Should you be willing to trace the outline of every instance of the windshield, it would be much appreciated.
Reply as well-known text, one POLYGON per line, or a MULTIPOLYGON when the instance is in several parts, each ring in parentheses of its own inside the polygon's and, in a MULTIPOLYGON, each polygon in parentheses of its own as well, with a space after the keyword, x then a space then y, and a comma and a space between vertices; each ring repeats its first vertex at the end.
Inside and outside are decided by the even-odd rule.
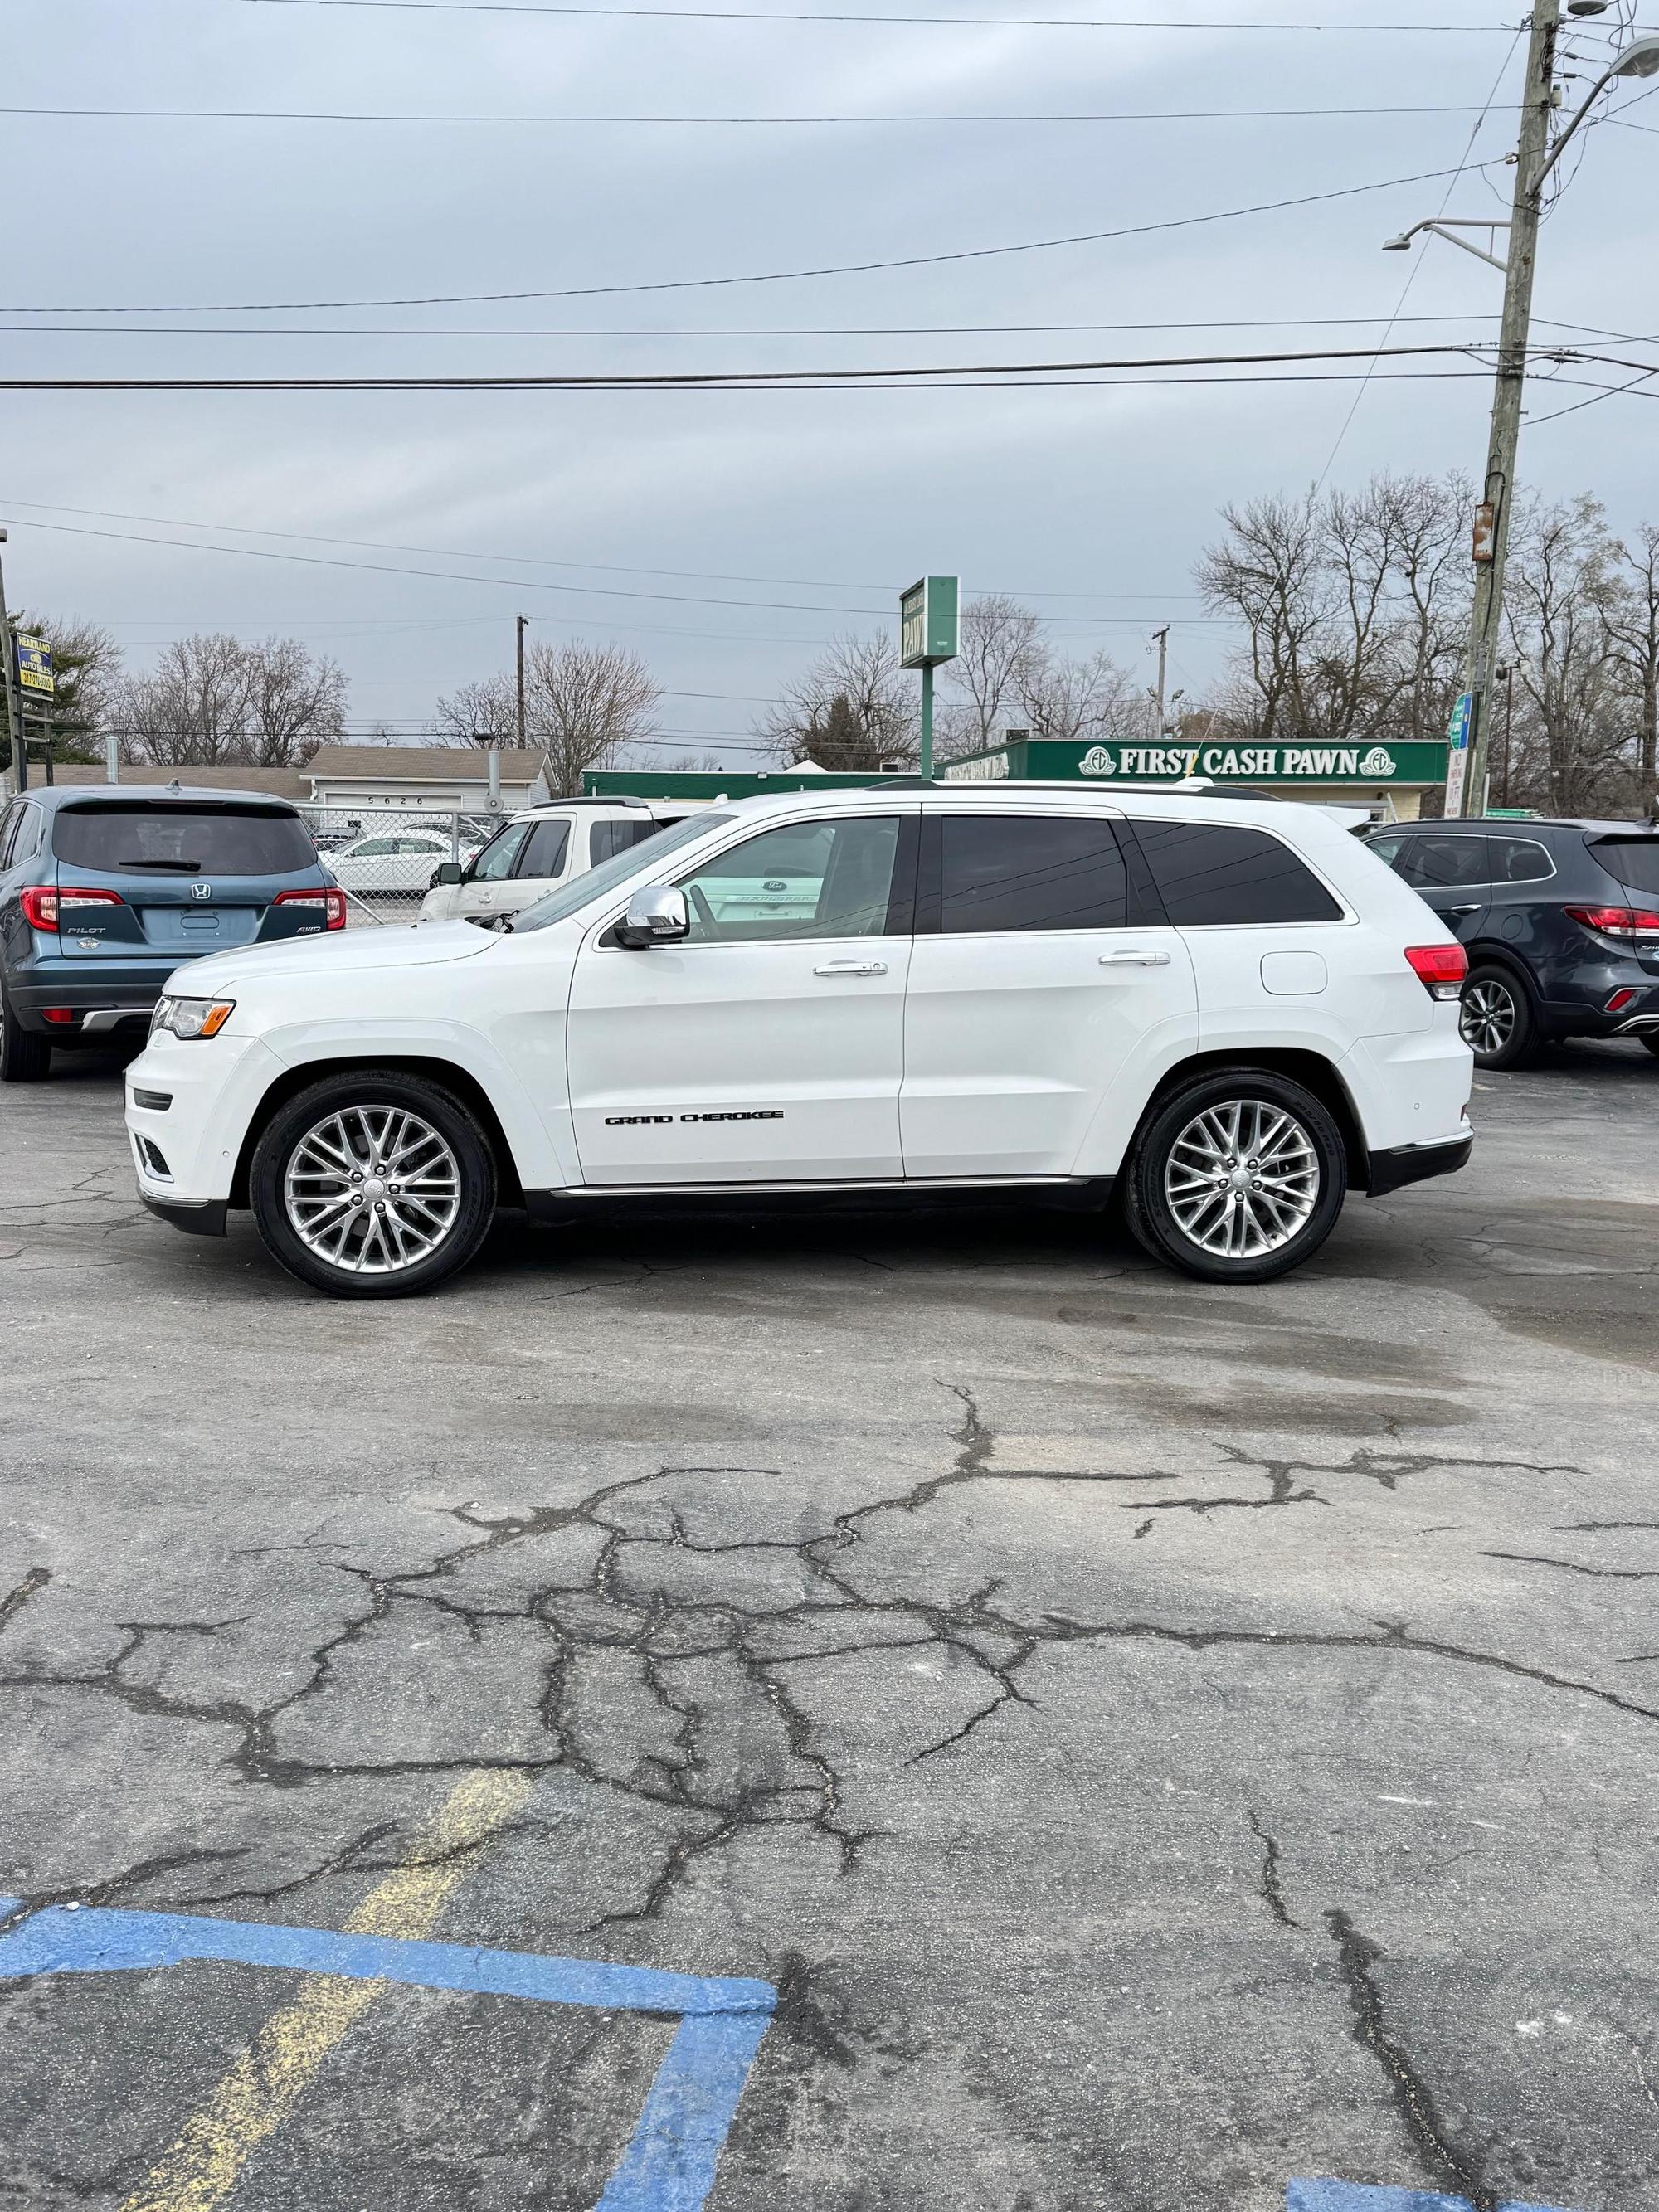
POLYGON ((626 850, 571 881, 512 919, 513 933, 522 933, 551 926, 578 912, 613 889, 642 876, 647 880, 668 855, 739 817, 732 814, 709 811, 698 814, 645 841, 651 849, 647 853, 643 843, 626 850))

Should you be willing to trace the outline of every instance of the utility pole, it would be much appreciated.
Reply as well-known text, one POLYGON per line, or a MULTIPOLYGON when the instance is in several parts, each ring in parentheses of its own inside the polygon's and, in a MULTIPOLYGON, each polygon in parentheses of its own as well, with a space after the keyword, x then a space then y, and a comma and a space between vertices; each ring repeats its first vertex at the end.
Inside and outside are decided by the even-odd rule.
POLYGON ((1161 744, 1165 733, 1166 716, 1166 693, 1170 627, 1166 626, 1154 633, 1152 641, 1158 648, 1158 664, 1156 690, 1157 711, 1155 742, 1161 744))
POLYGON ((1524 392, 1543 181, 1554 101, 1556 51, 1561 14, 1560 0, 1534 0, 1523 95, 1498 369, 1482 509, 1475 520, 1476 573, 1472 646, 1471 717, 1466 772, 1458 811, 1466 817, 1484 812, 1490 753, 1493 675, 1500 650, 1504 586, 1516 490, 1516 462, 1524 392))
MULTIPOLYGON (((3 660, 4 732, 10 748, 15 792, 26 790, 27 782, 27 750, 22 725, 21 702, 16 692, 13 636, 5 599, 3 568, 0 568, 0 659, 3 660)), ((8 532, 0 527, 0 544, 6 543, 8 532)))
POLYGON ((517 745, 521 751, 526 745, 526 711, 525 641, 529 618, 519 614, 515 618, 517 723, 517 745))

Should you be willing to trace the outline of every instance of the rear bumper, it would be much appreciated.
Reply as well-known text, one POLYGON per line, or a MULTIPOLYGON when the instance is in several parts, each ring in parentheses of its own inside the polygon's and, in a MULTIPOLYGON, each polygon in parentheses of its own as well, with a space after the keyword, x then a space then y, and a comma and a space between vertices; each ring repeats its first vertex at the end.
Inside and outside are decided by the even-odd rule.
POLYGON ((139 1193, 142 1203, 154 1214, 185 1233, 203 1236, 224 1237, 227 1233, 228 1201, 185 1202, 165 1200, 151 1195, 141 1187, 139 1193))
POLYGON ((140 964, 120 962, 78 963, 63 960, 34 963, 7 979, 7 1000, 21 1030, 50 1036, 55 1043, 69 1042, 82 1034, 130 1036, 146 1026, 179 962, 140 964), (44 1017, 47 1009, 70 1009, 77 1018, 71 1024, 48 1023, 44 1017), (87 1024, 89 1013, 118 1018, 87 1024))
POLYGON ((1474 1140, 1473 1130, 1465 1130, 1460 1136, 1436 1143, 1401 1146, 1369 1152, 1368 1194, 1373 1198, 1382 1197, 1410 1184, 1458 1172, 1467 1165, 1471 1157, 1474 1140))

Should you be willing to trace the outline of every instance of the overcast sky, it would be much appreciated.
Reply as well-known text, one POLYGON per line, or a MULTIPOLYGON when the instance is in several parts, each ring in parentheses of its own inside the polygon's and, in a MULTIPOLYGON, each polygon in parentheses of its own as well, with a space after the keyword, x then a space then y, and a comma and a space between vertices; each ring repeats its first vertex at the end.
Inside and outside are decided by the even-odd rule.
MULTIPOLYGON (((728 21, 233 0, 0 0, 8 106, 335 111, 504 117, 1008 116, 1305 108, 1322 113, 1198 120, 796 125, 153 119, 4 114, 4 355, 13 375, 482 374, 1068 362, 1374 344, 1412 280, 1396 343, 1492 337, 1502 279, 1446 245, 1385 256, 1380 241, 1423 216, 1504 214, 1522 57, 1510 0, 724 0, 727 7, 1097 20, 1094 27, 728 21), (1455 168, 1467 155, 1487 170, 1159 234, 872 273, 487 304, 251 311, 256 306, 644 285, 950 253, 1153 223, 1455 168)), ((836 630, 886 622, 896 590, 927 568, 1027 598, 1081 651, 1103 646, 1148 678, 1147 633, 1175 623, 1175 681, 1198 691, 1224 661, 1229 633, 1204 619, 1190 574, 1223 501, 1395 471, 1480 470, 1491 384, 1452 357, 1435 380, 1393 381, 1343 382, 1145 389, 310 394, 0 394, 0 502, 12 603, 106 623, 137 665, 191 630, 301 635, 347 668, 353 723, 419 726, 438 694, 507 665, 518 611, 546 638, 613 639, 640 652, 662 685, 665 744, 741 759, 761 704, 836 630), (231 545, 446 575, 250 557, 231 545)), ((1632 354, 1560 325, 1659 333, 1659 259, 1653 248, 1659 102, 1593 134, 1544 235, 1536 335, 1632 354)), ((1611 398, 1524 434, 1524 477, 1551 495, 1593 489, 1622 526, 1659 514, 1659 405, 1611 398)), ((1625 1, 1571 43, 1588 60, 1636 11, 1625 1)), ((1534 390, 1534 420, 1590 393, 1534 390)))

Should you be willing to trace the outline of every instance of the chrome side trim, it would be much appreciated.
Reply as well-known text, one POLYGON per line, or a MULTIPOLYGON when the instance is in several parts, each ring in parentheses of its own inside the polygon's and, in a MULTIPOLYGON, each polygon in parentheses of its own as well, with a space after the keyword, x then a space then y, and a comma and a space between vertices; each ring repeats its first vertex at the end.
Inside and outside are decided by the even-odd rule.
POLYGON ((1010 1177, 903 1178, 779 1182, 757 1181, 720 1183, 697 1182, 552 1187, 537 1192, 537 1197, 562 1200, 715 1195, 762 1197, 773 1194, 939 1191, 1021 1188, 1087 1188, 1097 1178, 1057 1176, 1010 1177))

